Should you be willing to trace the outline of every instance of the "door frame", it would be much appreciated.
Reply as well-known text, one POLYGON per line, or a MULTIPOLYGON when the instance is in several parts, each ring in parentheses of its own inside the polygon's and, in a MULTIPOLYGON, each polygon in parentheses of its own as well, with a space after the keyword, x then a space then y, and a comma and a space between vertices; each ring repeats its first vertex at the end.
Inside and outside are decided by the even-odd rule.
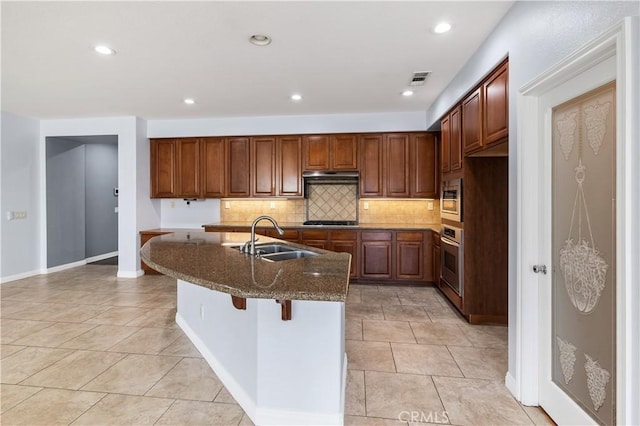
POLYGON ((640 397, 640 367, 637 362, 640 357, 640 278, 640 216, 640 150, 638 121, 632 119, 640 115, 638 74, 639 68, 639 17, 628 17, 520 89, 518 94, 517 115, 518 190, 517 199, 517 263, 515 344, 516 362, 514 374, 507 378, 507 386, 524 405, 539 405, 539 346, 541 301, 539 293, 541 278, 532 272, 532 265, 548 261, 540 258, 539 234, 543 229, 538 207, 544 198, 543 176, 550 174, 550 164, 545 164, 545 144, 539 142, 544 139, 545 114, 539 107, 540 98, 554 88, 575 77, 584 71, 615 56, 616 65, 616 184, 616 324, 617 336, 616 367, 617 424, 640 424, 640 408, 636 405, 640 397))

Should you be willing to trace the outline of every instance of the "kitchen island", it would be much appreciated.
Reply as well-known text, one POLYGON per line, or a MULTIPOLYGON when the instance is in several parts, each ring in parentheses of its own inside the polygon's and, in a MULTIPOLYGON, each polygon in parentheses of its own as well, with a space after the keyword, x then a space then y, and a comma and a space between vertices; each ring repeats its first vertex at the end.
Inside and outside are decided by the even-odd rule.
MULTIPOLYGON (((242 233, 192 232, 178 232, 152 238, 141 248, 141 258, 151 267, 178 280, 178 295, 176 321, 203 356, 229 391, 256 424, 343 424, 344 400, 347 363, 344 342, 344 304, 348 290, 350 255, 338 253, 287 243, 292 246, 311 251, 318 255, 279 262, 272 262, 241 253, 236 247, 249 239, 251 235, 242 233)), ((260 236, 260 242, 279 242, 274 239, 260 236)))

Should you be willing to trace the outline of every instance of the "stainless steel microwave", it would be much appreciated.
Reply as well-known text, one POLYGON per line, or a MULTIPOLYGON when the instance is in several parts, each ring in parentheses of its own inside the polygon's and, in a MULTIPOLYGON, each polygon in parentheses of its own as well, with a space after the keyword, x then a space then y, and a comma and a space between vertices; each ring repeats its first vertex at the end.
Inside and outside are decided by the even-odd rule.
POLYGON ((451 180, 443 181, 440 200, 441 214, 442 218, 448 219, 454 221, 463 222, 463 199, 462 195, 463 189, 463 183, 462 179, 453 179, 451 180))

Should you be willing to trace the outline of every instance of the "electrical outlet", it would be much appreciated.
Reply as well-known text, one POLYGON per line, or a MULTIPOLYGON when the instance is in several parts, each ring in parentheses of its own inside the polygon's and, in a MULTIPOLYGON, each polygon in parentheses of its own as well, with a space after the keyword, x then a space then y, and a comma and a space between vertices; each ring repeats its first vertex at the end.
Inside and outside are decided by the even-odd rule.
POLYGON ((205 316, 205 309, 203 304, 200 304, 200 309, 199 311, 201 320, 204 320, 205 316))
POLYGON ((15 211, 13 212, 9 212, 12 214, 12 218, 8 220, 17 219, 26 219, 27 215, 27 212, 25 211, 15 211))
POLYGON ((119 212, 118 206, 115 206, 114 208, 114 212, 117 213, 119 212))
POLYGON ((432 201, 428 202, 427 208, 429 211, 433 211, 434 209, 434 205, 432 201))
POLYGON ((175 208, 175 201, 172 200, 170 203, 170 208, 173 208, 171 209, 175 208))
POLYGON ((271 201, 270 203, 270 207, 271 209, 275 209, 276 208, 276 204, 275 201, 271 201))
POLYGON ((369 209, 369 203, 365 201, 363 204, 364 209, 367 210, 369 209))
POLYGON ((224 204, 224 208, 226 209, 230 209, 230 203, 229 201, 225 201, 224 204))

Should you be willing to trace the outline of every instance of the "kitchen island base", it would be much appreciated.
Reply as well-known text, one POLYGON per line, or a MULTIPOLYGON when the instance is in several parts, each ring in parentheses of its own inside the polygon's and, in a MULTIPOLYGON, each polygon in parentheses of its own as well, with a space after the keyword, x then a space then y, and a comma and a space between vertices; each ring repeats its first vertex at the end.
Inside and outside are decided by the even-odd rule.
POLYGON ((293 300, 291 304, 291 321, 281 320, 281 305, 272 299, 246 298, 246 309, 236 309, 229 295, 178 279, 176 321, 228 390, 256 425, 299 425, 308 424, 343 425, 347 362, 345 350, 345 302, 293 300))

